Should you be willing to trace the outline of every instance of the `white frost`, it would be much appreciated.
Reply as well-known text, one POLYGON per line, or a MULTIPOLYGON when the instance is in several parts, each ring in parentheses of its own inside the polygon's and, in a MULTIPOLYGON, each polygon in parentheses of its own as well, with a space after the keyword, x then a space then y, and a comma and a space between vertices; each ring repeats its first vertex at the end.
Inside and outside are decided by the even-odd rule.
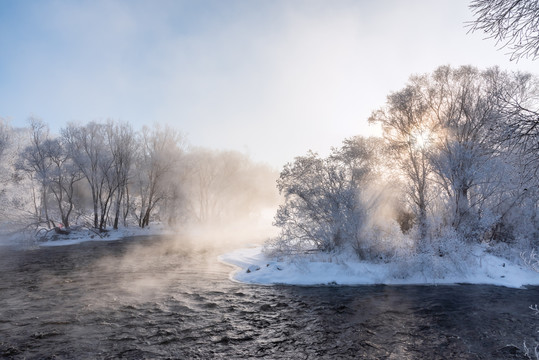
POLYGON ((479 246, 476 250, 476 262, 465 264, 465 270, 447 267, 438 270, 437 276, 428 265, 421 268, 421 262, 410 263, 412 260, 398 262, 378 263, 360 261, 353 257, 341 254, 322 254, 304 255, 279 259, 270 257, 263 252, 263 247, 242 248, 218 257, 220 261, 238 267, 230 274, 231 279, 238 282, 269 285, 274 284, 307 285, 323 285, 327 284, 354 285, 386 284, 390 285, 409 284, 456 284, 460 283, 497 285, 517 288, 527 285, 539 285, 539 273, 518 264, 512 263, 507 260, 482 251, 479 246))

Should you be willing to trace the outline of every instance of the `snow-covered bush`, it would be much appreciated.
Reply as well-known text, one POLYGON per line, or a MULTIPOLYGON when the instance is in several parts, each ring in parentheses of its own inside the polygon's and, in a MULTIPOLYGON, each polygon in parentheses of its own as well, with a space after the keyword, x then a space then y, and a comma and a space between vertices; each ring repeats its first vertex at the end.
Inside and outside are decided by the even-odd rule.
POLYGON ((362 239, 361 234, 370 210, 361 201, 361 196, 367 184, 371 170, 370 165, 373 159, 374 141, 358 137, 345 141, 342 148, 334 150, 328 158, 322 158, 310 151, 306 156, 297 157, 294 162, 285 166, 276 184, 285 201, 278 210, 274 224, 281 229, 279 237, 273 241, 275 248, 285 252, 302 251, 312 249, 328 251, 351 244, 355 245, 362 239))
POLYGON ((397 221, 387 217, 385 223, 373 221, 370 216, 368 221, 363 227, 358 237, 352 245, 355 252, 361 259, 367 259, 373 261, 380 261, 385 262, 398 261, 409 256, 415 252, 415 242, 413 238, 410 234, 403 234, 397 221))

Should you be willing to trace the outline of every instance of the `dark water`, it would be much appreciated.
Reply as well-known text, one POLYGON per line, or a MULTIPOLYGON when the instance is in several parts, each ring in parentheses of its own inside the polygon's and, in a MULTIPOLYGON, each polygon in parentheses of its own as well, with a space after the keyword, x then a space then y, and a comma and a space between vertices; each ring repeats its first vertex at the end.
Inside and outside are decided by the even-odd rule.
POLYGON ((216 262, 216 253, 187 254, 177 242, 155 237, 113 242, 99 242, 60 247, 29 250, 0 249, 0 357, 19 359, 131 359, 154 358, 190 359, 197 358, 257 358, 332 359, 347 358, 370 359, 524 359, 521 349, 524 339, 529 344, 537 341, 538 319, 527 306, 539 302, 539 288, 517 289, 489 286, 442 286, 432 287, 410 286, 308 287, 244 285, 232 282, 227 277, 232 268, 216 262))

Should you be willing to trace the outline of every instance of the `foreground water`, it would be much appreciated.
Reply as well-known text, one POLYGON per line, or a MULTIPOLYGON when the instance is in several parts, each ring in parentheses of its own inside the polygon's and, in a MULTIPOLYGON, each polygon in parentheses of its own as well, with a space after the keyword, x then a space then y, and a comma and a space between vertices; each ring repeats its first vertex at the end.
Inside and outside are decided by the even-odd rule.
POLYGON ((531 344, 537 341, 537 319, 528 306, 539 302, 539 288, 519 289, 472 285, 448 286, 378 286, 330 287, 256 286, 231 282, 227 277, 232 268, 216 262, 216 252, 187 252, 181 241, 155 237, 109 242, 93 242, 70 246, 18 250, 0 248, 0 357, 19 359, 114 359, 171 358, 175 359, 212 358, 274 358, 315 359, 319 358, 410 359, 523 359, 522 342, 531 344))

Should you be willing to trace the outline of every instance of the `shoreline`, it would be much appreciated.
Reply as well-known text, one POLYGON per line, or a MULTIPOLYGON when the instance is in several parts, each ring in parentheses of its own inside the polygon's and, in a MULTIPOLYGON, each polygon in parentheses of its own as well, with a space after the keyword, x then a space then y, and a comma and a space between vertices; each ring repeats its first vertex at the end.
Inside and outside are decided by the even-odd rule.
POLYGON ((438 269, 443 276, 438 276, 419 271, 410 271, 403 276, 397 277, 401 269, 413 268, 415 259, 398 262, 378 263, 356 260, 352 257, 339 254, 319 254, 290 258, 272 258, 263 253, 263 246, 239 249, 218 256, 218 261, 234 268, 229 274, 231 281, 248 284, 263 285, 324 286, 346 286, 391 285, 400 286, 404 285, 423 286, 454 285, 492 285, 513 288, 525 288, 529 286, 539 286, 539 273, 503 258, 486 253, 482 253, 478 262, 474 264, 468 264, 465 271, 457 271, 457 266, 453 268, 445 267, 438 269))

